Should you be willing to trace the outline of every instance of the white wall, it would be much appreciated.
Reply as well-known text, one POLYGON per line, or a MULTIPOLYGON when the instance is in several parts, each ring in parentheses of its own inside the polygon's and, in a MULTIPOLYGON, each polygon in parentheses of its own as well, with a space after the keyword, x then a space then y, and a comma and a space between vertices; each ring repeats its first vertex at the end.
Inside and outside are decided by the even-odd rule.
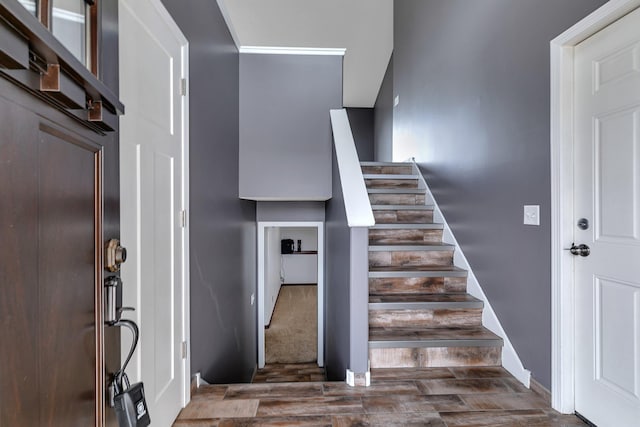
POLYGON ((297 240, 302 240, 302 251, 317 251, 318 244, 317 243, 317 228, 300 227, 302 228, 294 227, 287 227, 281 229, 281 239, 293 239, 296 245, 295 248, 297 251, 297 240))
MULTIPOLYGON (((282 269, 283 279, 285 284, 316 284, 318 275, 317 268, 317 254, 297 254, 295 253, 282 255, 282 269)), ((301 240, 302 251, 317 251, 318 245, 317 228, 306 228, 289 227, 281 229, 281 239, 293 239, 295 244, 295 249, 297 252, 297 241, 301 240)))
POLYGON ((273 312, 282 282, 281 279, 281 262, 280 249, 281 229, 277 227, 266 227, 265 232, 265 320, 264 318, 265 325, 269 325, 273 312))
POLYGON ((317 284, 317 254, 294 254, 296 253, 282 255, 283 284, 317 284))
POLYGON ((295 284, 318 284, 317 254, 301 254, 281 255, 281 239, 293 239, 297 248, 297 241, 302 240, 302 251, 318 251, 317 229, 306 227, 265 227, 265 302, 264 321, 265 325, 269 325, 282 283, 295 284))

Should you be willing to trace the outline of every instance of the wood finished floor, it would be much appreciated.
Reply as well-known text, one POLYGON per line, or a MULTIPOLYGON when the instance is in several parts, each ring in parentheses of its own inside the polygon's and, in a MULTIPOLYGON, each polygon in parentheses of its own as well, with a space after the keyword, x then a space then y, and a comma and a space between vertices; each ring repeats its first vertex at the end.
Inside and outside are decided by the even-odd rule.
MULTIPOLYGON (((473 426, 585 426, 577 417, 557 414, 544 399, 524 387, 501 367, 473 368, 380 369, 372 371, 372 386, 365 388, 352 388, 342 382, 276 382, 277 374, 272 372, 271 382, 259 384, 240 384, 203 386, 196 392, 188 406, 179 415, 173 427, 290 426, 473 426)), ((307 375, 299 373, 314 367, 300 368, 280 366, 278 370, 286 376, 307 375), (298 369, 297 375, 292 373, 292 369, 298 369)))
POLYGON ((326 380, 325 372, 324 368, 320 368, 316 363, 306 363, 302 364, 267 364, 264 369, 259 369, 253 379, 252 383, 273 383, 296 382, 321 382, 326 380))

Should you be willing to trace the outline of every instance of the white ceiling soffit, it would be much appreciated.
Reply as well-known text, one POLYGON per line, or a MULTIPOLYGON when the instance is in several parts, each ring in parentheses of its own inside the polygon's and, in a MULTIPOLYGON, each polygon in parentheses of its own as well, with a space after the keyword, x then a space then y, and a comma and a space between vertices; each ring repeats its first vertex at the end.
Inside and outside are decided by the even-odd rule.
POLYGON ((303 48, 346 49, 344 60, 343 103, 345 107, 373 107, 393 48, 393 0, 217 0, 238 47, 288 47, 303 48))

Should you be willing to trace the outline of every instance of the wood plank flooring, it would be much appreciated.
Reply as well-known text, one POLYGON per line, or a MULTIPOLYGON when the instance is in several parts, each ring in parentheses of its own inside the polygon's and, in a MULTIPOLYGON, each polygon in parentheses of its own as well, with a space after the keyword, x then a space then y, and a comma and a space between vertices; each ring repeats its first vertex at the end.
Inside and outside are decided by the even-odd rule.
POLYGON ((314 366, 298 367, 281 365, 270 372, 270 382, 259 384, 241 384, 204 386, 197 390, 188 406, 180 414, 173 427, 287 426, 521 426, 585 426, 577 417, 562 415, 552 410, 543 398, 524 387, 501 367, 404 369, 373 369, 371 387, 353 388, 342 382, 277 382, 278 372, 290 377, 309 375, 299 372, 308 371, 314 366), (293 369, 298 369, 298 374, 290 374, 293 369))
POLYGON ((294 382, 321 382, 326 380, 325 372, 324 368, 318 367, 316 363, 307 363, 303 364, 267 364, 264 369, 259 369, 253 379, 252 383, 271 383, 294 382))

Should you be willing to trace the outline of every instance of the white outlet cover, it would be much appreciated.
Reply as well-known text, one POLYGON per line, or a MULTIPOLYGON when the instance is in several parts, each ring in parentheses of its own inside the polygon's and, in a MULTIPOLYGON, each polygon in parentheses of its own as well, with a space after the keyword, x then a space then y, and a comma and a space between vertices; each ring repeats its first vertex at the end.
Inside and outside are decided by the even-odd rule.
POLYGON ((255 302, 255 294, 251 294, 250 301, 250 305, 252 305, 253 306, 255 302))
POLYGON ((394 102, 393 106, 396 107, 399 105, 399 95, 396 95, 394 98, 394 102))
POLYGON ((540 205, 524 205, 524 214, 523 221, 524 225, 533 225, 540 226, 540 205))

